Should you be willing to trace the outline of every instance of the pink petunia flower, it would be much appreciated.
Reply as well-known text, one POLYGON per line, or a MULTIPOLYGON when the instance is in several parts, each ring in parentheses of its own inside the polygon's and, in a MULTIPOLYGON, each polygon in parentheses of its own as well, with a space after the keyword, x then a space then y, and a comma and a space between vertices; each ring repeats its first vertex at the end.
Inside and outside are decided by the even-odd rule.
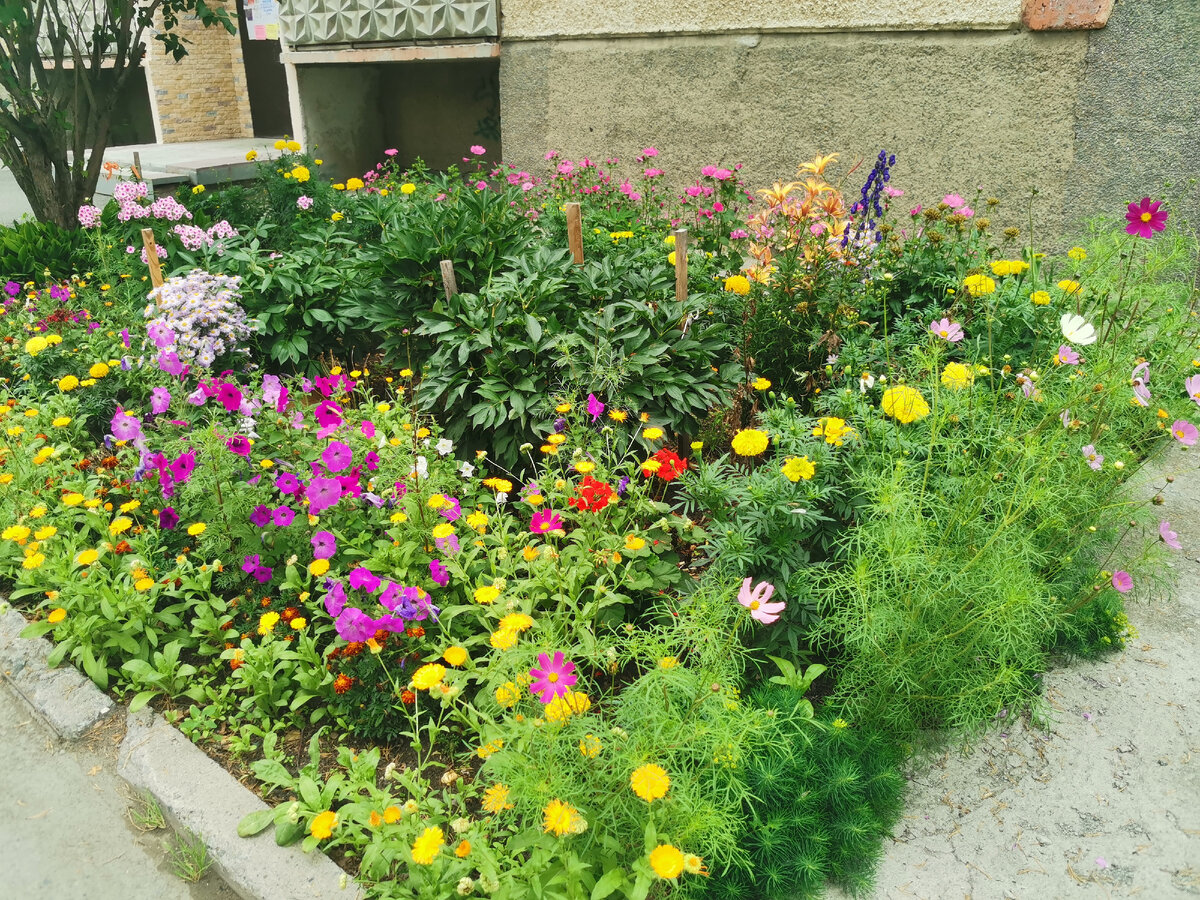
POLYGON ((964 332, 959 324, 951 322, 947 317, 930 323, 929 331, 936 336, 940 337, 951 343, 956 343, 962 340, 964 336, 964 332))
POLYGON ((748 577, 744 580, 738 595, 738 602, 749 610, 752 618, 764 624, 771 624, 778 620, 786 605, 784 602, 768 603, 775 590, 773 584, 762 582, 752 587, 752 579, 748 577))
POLYGON ((1126 217, 1127 221, 1126 232, 1131 235, 1135 235, 1147 239, 1151 238, 1154 233, 1162 231, 1169 215, 1167 211, 1161 209, 1162 201, 1153 201, 1148 197, 1144 197, 1140 202, 1130 203, 1127 208, 1126 217))
POLYGON ((605 405, 596 398, 594 394, 589 393, 587 400, 587 411, 592 417, 594 423, 602 415, 605 409, 605 405))
POLYGON ((1132 579, 1129 573, 1122 570, 1114 573, 1111 580, 1113 586, 1118 592, 1123 594, 1129 592, 1132 588, 1133 584, 1132 579))
POLYGON ((1200 434, 1195 425, 1185 420, 1176 420, 1173 424, 1171 430, 1173 436, 1184 446, 1191 446, 1195 445, 1200 434))
POLYGON ((1182 546, 1175 531, 1171 530, 1169 521, 1164 520, 1160 522, 1158 531, 1161 539, 1169 548, 1181 550, 1182 546))
POLYGON ((530 690, 544 704, 549 704, 553 700, 568 693, 571 687, 575 685, 578 679, 574 673, 575 667, 574 663, 567 660, 561 651, 556 651, 552 658, 545 653, 539 654, 538 661, 541 668, 531 668, 529 672, 531 679, 530 690))

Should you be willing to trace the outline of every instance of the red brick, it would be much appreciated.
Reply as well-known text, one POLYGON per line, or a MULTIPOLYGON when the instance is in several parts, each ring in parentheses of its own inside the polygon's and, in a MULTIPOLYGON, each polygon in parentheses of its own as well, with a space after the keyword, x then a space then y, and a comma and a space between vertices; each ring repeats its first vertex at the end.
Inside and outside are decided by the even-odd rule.
POLYGON ((1023 19, 1025 25, 1032 30, 1038 31, 1053 30, 1077 30, 1096 29, 1105 27, 1114 5, 1114 0, 1024 0, 1023 19))

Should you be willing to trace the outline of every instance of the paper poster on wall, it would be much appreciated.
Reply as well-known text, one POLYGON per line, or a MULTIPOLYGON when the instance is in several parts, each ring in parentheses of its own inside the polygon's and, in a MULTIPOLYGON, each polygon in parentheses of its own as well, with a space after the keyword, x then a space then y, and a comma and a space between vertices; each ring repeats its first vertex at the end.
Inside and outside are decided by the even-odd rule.
POLYGON ((253 40, 277 40, 279 36, 279 25, 278 4, 277 0, 243 0, 243 5, 247 26, 248 37, 253 40))

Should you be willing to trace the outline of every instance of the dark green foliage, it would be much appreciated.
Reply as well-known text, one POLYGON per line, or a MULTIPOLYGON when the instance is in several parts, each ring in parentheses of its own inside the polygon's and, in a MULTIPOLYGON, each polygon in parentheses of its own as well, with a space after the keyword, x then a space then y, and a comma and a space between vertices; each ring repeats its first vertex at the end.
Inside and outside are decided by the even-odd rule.
POLYGON ((1123 603, 1119 595, 1110 592, 1102 594, 1081 608, 1063 623, 1060 629, 1051 637, 1050 650, 1068 657, 1094 658, 1124 648, 1126 639, 1132 635, 1123 603))
MULTIPOLYGON (((771 752, 750 759, 743 775, 757 799, 749 813, 744 843, 750 857, 749 870, 713 874, 703 896, 707 898, 739 898, 743 900, 791 900, 820 896, 828 880, 859 897, 871 890, 874 869, 882 852, 882 842, 898 818, 903 805, 904 779, 899 769, 903 757, 893 741, 864 725, 844 723, 828 710, 817 718, 820 731, 807 724, 786 733, 784 741, 771 752)), ((749 702, 768 709, 781 709, 797 701, 800 693, 776 685, 762 684, 749 694, 749 702)))
POLYGON ((68 230, 51 223, 25 221, 9 227, 0 226, 0 280, 11 280, 22 282, 33 280, 41 283, 45 272, 49 270, 49 277, 56 280, 63 279, 74 273, 82 273, 92 268, 94 261, 94 245, 88 233, 78 230, 68 230))

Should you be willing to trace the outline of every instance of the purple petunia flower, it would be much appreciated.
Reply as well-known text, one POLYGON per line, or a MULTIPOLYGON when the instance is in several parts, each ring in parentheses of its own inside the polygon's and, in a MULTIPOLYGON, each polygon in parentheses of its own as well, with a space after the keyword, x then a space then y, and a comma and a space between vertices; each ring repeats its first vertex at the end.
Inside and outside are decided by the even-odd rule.
POLYGON ((340 472, 353 464, 353 451, 348 445, 340 441, 332 441, 325 449, 322 454, 322 460, 330 473, 340 472))
POLYGON ((151 393, 151 412, 157 415, 164 413, 169 409, 171 401, 171 393, 167 388, 161 387, 155 387, 151 393))
POLYGON ((176 342, 177 336, 175 332, 164 322, 160 320, 154 320, 147 328, 147 335, 157 348, 161 350, 170 347, 176 342))
POLYGON ((355 642, 367 641, 377 629, 375 620, 368 616, 356 607, 346 606, 336 618, 336 628, 338 635, 346 641, 355 642))
POLYGON ((163 351, 158 354, 157 361, 157 365, 160 370, 175 377, 181 377, 185 374, 186 368, 175 351, 163 351))
POLYGON ((329 559, 333 557, 337 549, 337 544, 336 537, 330 532, 326 530, 322 530, 315 533, 310 540, 313 547, 313 555, 315 559, 329 559))
POLYGON ((342 411, 338 405, 330 401, 324 401, 317 406, 314 410, 314 417, 319 426, 323 428, 335 428, 341 425, 343 421, 340 414, 342 411))
POLYGON ((271 510, 265 505, 260 504, 255 507, 249 517, 250 523, 260 528, 266 527, 271 522, 271 510))
POLYGON ((430 574, 433 581, 442 587, 446 587, 449 582, 449 572, 446 566, 438 559, 434 558, 429 562, 430 574))
POLYGON ((165 530, 173 530, 178 526, 180 519, 179 515, 173 507, 166 507, 159 512, 159 527, 165 530))
POLYGON ((370 569, 360 566, 352 570, 348 579, 349 586, 353 589, 362 590, 373 594, 379 587, 381 582, 380 578, 372 573, 370 569))
POLYGON ((300 481, 293 473, 287 472, 283 472, 276 476, 274 484, 277 489, 282 493, 286 495, 296 495, 302 490, 303 486, 300 481))
POLYGON ((196 458, 194 450, 188 450, 181 454, 169 466, 172 479, 176 482, 181 484, 187 482, 195 468, 196 458))
POLYGON ((589 393, 587 400, 587 411, 592 417, 594 422, 598 420, 605 410, 605 405, 598 400, 593 393, 589 393))
POLYGON ((344 587, 340 582, 332 582, 326 581, 329 585, 324 600, 324 606, 331 617, 338 617, 344 609, 347 599, 344 587))
POLYGON ((275 526, 282 528, 290 526, 295 518, 295 512, 289 507, 285 505, 275 508, 272 512, 272 520, 275 526))
POLYGON ((222 382, 217 393, 217 399, 225 408, 228 412, 237 412, 241 405, 243 397, 242 393, 238 387, 228 382, 222 382))
POLYGON ((337 479, 317 477, 312 479, 306 489, 306 495, 310 503, 309 512, 315 515, 337 504, 342 494, 341 484, 337 479))
POLYGON ((364 462, 368 470, 372 472, 377 471, 379 467, 379 456, 373 449, 372 451, 368 451, 364 458, 364 462))
POLYGON ((251 445, 249 439, 244 436, 236 436, 227 442, 228 449, 235 454, 248 458, 251 454, 251 445))
POLYGON ((438 511, 440 516, 452 523, 458 520, 461 516, 461 505, 459 499, 445 494, 443 504, 438 511))
POLYGON ((136 441, 142 437, 141 422, 133 413, 127 413, 118 407, 112 418, 110 425, 113 438, 117 440, 136 441))

